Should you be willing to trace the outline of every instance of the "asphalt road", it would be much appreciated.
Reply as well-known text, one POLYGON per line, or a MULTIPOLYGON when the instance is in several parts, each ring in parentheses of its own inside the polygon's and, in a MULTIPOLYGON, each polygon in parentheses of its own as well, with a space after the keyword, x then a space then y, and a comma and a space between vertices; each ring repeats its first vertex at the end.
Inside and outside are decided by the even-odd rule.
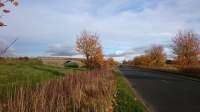
POLYGON ((142 98, 147 105, 149 106, 151 111, 154 112, 200 112, 200 81, 195 81, 185 77, 179 76, 169 73, 162 72, 156 71, 143 70, 130 67, 121 67, 120 69, 132 85, 137 92, 142 98))

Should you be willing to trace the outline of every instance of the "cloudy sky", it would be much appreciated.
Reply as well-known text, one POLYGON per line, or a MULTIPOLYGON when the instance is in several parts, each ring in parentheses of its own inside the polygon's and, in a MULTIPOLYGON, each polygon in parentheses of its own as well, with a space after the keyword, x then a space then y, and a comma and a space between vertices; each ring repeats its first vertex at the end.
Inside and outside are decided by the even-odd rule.
POLYGON ((77 37, 84 29, 89 31, 98 33, 103 46, 105 55, 119 59, 129 59, 137 55, 142 54, 144 50, 153 44, 163 44, 164 46, 168 46, 172 37, 175 35, 178 30, 184 30, 186 29, 193 30, 198 33, 200 32, 200 0, 55 0, 20 0, 20 4, 17 8, 13 9, 11 14, 5 15, 3 19, 8 26, 0 29, 0 42, 2 46, 7 44, 16 38, 20 38, 10 51, 14 52, 15 55, 22 56, 75 56, 79 55, 74 50, 75 42, 77 37))

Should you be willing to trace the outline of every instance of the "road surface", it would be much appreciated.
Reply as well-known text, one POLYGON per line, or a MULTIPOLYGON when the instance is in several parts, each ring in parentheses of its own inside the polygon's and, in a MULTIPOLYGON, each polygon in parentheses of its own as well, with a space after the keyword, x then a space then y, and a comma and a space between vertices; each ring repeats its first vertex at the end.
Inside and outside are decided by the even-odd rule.
POLYGON ((162 72, 156 71, 144 70, 138 69, 131 67, 121 67, 120 69, 125 76, 140 96, 141 96, 144 101, 149 107, 152 112, 200 112, 200 81, 195 81, 185 77, 179 76, 169 73, 162 72))

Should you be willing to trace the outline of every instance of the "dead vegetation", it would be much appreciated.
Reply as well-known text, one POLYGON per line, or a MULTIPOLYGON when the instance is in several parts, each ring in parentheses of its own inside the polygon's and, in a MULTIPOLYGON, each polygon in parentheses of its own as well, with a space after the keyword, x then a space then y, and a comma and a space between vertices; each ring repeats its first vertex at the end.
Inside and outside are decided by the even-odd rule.
POLYGON ((114 77, 111 73, 104 71, 93 71, 91 72, 85 72, 77 74, 66 75, 65 77, 47 81, 34 89, 29 87, 21 88, 15 88, 14 95, 7 94, 8 100, 0 102, 0 111, 3 112, 109 112, 113 111, 115 103, 116 87, 116 81, 114 77))

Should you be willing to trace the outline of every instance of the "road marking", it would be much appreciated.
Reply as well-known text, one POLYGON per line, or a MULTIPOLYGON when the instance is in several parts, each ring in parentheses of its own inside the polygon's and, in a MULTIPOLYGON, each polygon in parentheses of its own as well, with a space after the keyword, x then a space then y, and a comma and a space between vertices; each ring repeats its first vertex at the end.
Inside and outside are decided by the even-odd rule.
POLYGON ((165 80, 160 80, 165 83, 169 83, 169 82, 165 80))

